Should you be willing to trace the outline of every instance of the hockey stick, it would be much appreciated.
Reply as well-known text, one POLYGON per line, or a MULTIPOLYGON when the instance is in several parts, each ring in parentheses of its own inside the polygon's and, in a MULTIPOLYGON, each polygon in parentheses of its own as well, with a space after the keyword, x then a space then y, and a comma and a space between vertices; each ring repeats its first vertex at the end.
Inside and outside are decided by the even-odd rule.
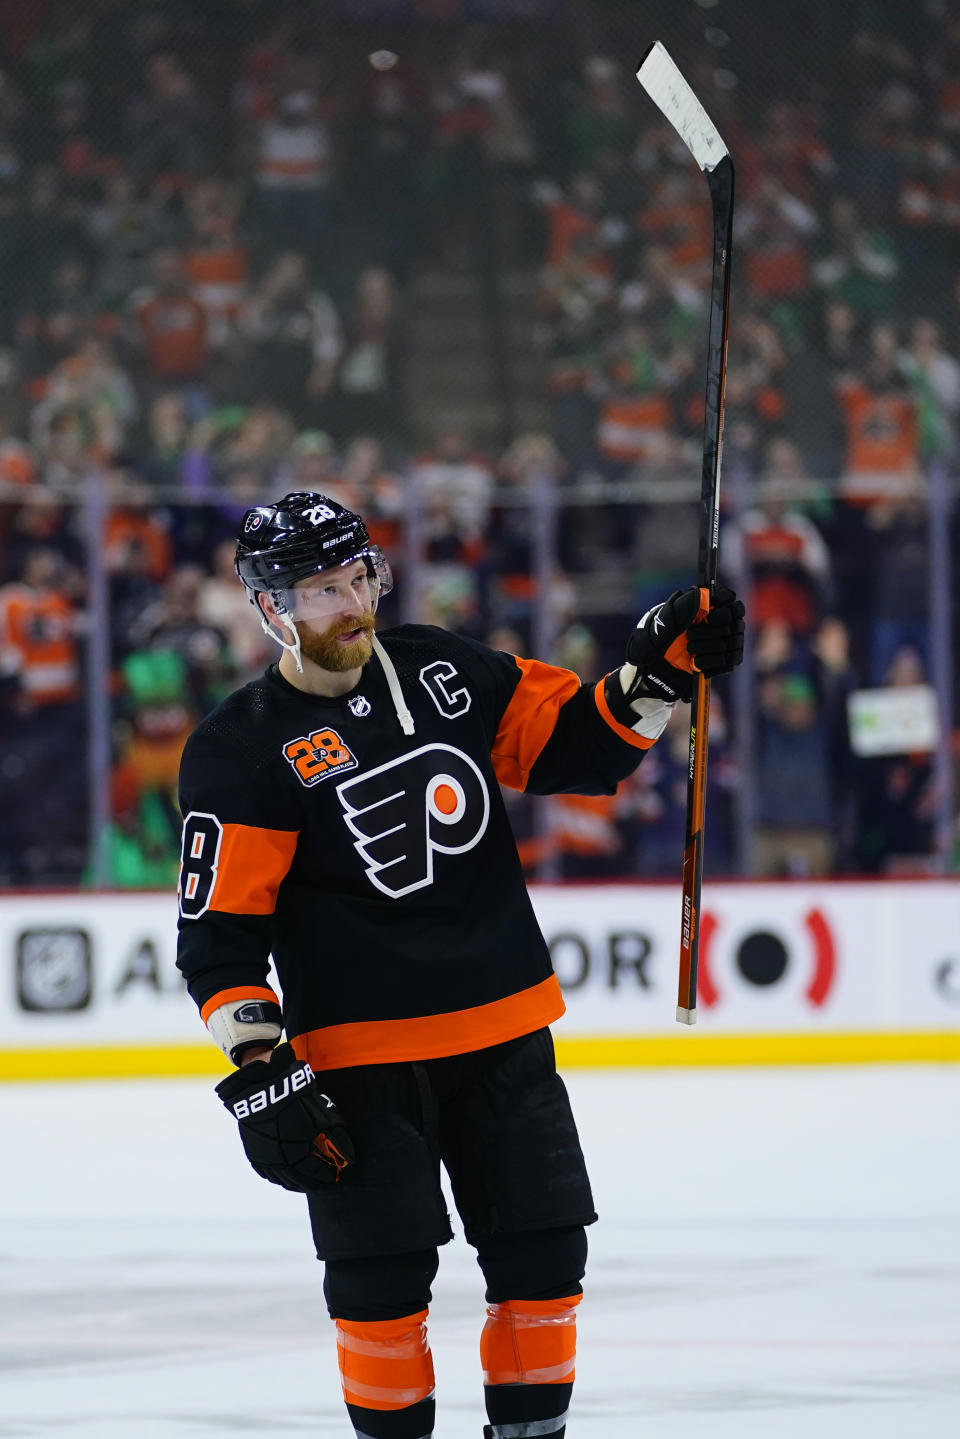
MULTIPOLYGON (((698 562, 698 584, 713 592, 716 586, 719 513, 719 491, 729 299, 734 186, 733 162, 719 133, 661 42, 655 42, 647 51, 637 72, 637 79, 682 139, 707 179, 712 204, 713 250, 701 491, 701 515, 698 562)), ((710 692, 709 680, 695 673, 692 702, 682 885, 682 910, 677 1021, 691 1026, 696 1020, 697 983, 710 692)))

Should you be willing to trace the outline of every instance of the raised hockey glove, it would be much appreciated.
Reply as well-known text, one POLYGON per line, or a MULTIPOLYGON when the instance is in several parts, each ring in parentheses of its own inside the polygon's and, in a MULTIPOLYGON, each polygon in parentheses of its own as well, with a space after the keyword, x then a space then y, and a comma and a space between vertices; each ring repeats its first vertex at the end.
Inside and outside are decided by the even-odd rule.
POLYGON ((252 1061, 216 1085, 216 1092, 238 1122, 244 1150, 251 1165, 261 1177, 295 1192, 306 1192, 338 1181, 344 1169, 356 1158, 344 1119, 328 1096, 322 1092, 309 1065, 299 1060, 288 1042, 274 1048, 267 1061, 252 1061))
POLYGON ((731 672, 743 659, 745 606, 730 588, 721 587, 716 590, 712 606, 707 589, 694 586, 682 591, 675 591, 666 601, 652 608, 642 617, 627 643, 627 665, 620 671, 627 703, 643 697, 654 697, 670 703, 680 700, 689 701, 692 696, 692 674, 697 671, 710 678, 731 672), (632 665, 635 672, 632 678, 626 673, 632 665))

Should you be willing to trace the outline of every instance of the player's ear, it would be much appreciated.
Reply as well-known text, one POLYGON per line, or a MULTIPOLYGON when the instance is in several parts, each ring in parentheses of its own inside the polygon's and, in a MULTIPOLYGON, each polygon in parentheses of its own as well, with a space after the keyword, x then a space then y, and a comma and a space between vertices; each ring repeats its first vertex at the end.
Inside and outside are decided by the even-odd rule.
POLYGON ((272 599, 269 594, 259 590, 256 595, 257 605, 263 616, 270 622, 277 623, 278 619, 277 613, 272 599))

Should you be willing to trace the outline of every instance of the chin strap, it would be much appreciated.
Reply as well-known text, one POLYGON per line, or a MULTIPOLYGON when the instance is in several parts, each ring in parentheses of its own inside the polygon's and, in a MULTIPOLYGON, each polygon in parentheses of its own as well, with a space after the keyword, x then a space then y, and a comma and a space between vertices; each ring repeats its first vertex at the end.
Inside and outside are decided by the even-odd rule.
POLYGON ((285 628, 289 628, 295 638, 292 643, 283 639, 281 635, 265 617, 262 617, 261 624, 263 631, 284 649, 292 654, 295 662, 298 673, 303 673, 300 648, 300 638, 295 626, 291 623, 283 622, 285 628))

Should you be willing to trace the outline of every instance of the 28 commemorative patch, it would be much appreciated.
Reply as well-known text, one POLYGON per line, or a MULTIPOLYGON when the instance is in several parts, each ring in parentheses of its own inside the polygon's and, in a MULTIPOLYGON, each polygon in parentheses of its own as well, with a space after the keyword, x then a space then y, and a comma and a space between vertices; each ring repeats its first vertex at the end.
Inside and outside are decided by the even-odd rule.
POLYGON ((342 774, 357 767, 358 761, 337 732, 326 727, 287 742, 283 747, 284 758, 290 763, 302 784, 309 788, 334 774, 342 774))

